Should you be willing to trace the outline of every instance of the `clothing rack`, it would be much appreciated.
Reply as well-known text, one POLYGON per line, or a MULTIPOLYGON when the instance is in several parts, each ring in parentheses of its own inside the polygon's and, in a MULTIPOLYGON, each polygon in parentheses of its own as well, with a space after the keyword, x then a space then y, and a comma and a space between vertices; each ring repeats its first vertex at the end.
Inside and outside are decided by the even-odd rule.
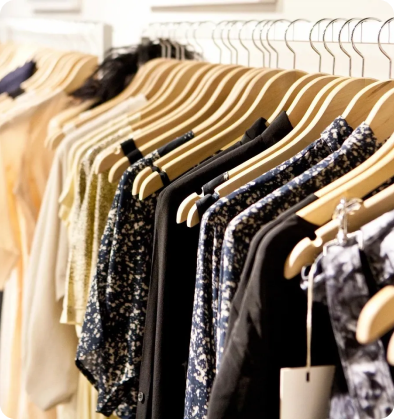
POLYGON ((245 65, 256 67, 262 66, 276 68, 291 69, 295 68, 307 71, 316 71, 345 76, 367 76, 379 79, 391 77, 392 57, 394 57, 394 44, 391 32, 392 19, 385 21, 371 17, 363 18, 325 18, 314 22, 304 19, 289 20, 285 19, 270 20, 228 21, 215 22, 211 21, 189 22, 161 22, 151 23, 143 32, 143 36, 152 39, 161 40, 166 39, 170 42, 188 45, 202 54, 207 61, 245 65))
POLYGON ((66 50, 77 51, 97 56, 102 60, 106 51, 112 47, 112 26, 97 22, 88 22, 54 19, 40 19, 11 18, 0 20, 0 38, 1 42, 12 41, 18 43, 32 43, 57 49, 66 50))

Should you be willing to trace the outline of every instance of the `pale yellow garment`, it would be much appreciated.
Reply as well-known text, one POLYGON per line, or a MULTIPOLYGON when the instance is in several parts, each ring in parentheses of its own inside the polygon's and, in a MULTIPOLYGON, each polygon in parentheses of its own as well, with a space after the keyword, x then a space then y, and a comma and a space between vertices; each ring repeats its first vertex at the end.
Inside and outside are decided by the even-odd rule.
MULTIPOLYGON (((71 170, 67 178, 66 184, 59 201, 61 202, 61 208, 59 214, 60 218, 68 225, 70 225, 70 219, 74 210, 74 203, 76 188, 76 184, 78 181, 78 175, 81 162, 86 153, 95 145, 107 138, 107 132, 111 132, 110 130, 106 130, 104 135, 101 133, 92 138, 84 139, 75 144, 70 151, 70 154, 73 154, 72 158, 73 162, 71 170)), ((111 136, 111 138, 116 138, 118 141, 127 139, 131 135, 132 131, 131 127, 122 128, 119 132, 111 136)))
POLYGON ((4 304, 9 309, 3 310, 2 327, 9 331, 12 327, 12 334, 2 332, 0 362, 1 389, 0 396, 0 404, 4 413, 14 419, 52 419, 56 417, 55 411, 43 412, 30 403, 21 384, 21 337, 22 321, 23 275, 26 267, 36 220, 44 190, 52 157, 52 153, 44 149, 43 145, 49 120, 68 105, 69 99, 61 91, 45 95, 30 95, 29 99, 21 100, 19 110, 16 104, 13 110, 1 118, 3 122, 0 127, 0 228, 2 232, 2 239, 0 245, 0 276, 2 284, 10 277, 12 270, 17 269, 17 273, 13 277, 7 287, 4 298, 4 304))
MULTIPOLYGON (((86 144, 90 145, 96 143, 110 135, 116 134, 119 135, 123 135, 125 141, 132 131, 131 125, 139 121, 140 119, 140 114, 136 113, 133 117, 123 118, 121 123, 116 123, 115 125, 109 124, 104 128, 98 130, 94 134, 87 137, 83 140, 74 145, 69 154, 68 161, 69 173, 64 190, 60 198, 61 206, 59 214, 60 218, 68 225, 74 197, 75 191, 76 172, 77 173, 80 160, 86 149, 86 144)), ((143 100, 139 99, 136 105, 140 106, 143 100)))
POLYGON ((100 240, 103 231, 99 230, 103 222, 95 224, 96 206, 97 204, 106 218, 108 214, 117 186, 108 182, 108 171, 98 175, 92 170, 95 159, 101 151, 115 144, 119 144, 119 136, 112 136, 90 149, 81 162, 72 215, 70 229, 70 247, 66 283, 66 291, 61 322, 69 324, 82 325, 86 308, 90 283, 92 263, 97 261, 97 256, 92 254, 94 236, 100 235, 100 240), (96 201, 97 195, 101 201, 96 201))
MULTIPOLYGON (((140 114, 136 113, 131 117, 126 118, 122 117, 120 123, 116 122, 115 124, 109 123, 104 127, 97 130, 74 145, 71 149, 68 156, 68 175, 66 184, 60 198, 61 208, 59 214, 60 218, 69 226, 70 220, 69 220, 74 198, 75 190, 75 183, 77 179, 78 168, 82 157, 85 153, 87 148, 112 135, 118 135, 124 137, 124 141, 132 132, 131 125, 139 121, 140 119, 140 114)), ((144 102, 143 98, 139 98, 135 103, 136 106, 141 107, 144 102)))
POLYGON ((79 373, 74 361, 76 352, 77 342, 75 327, 59 323, 62 312, 68 252, 68 236, 65 226, 58 217, 59 207, 58 198, 63 188, 66 177, 67 155, 72 145, 110 120, 112 116, 104 114, 77 129, 64 138, 56 151, 39 216, 33 242, 24 295, 24 303, 23 344, 24 384, 33 401, 44 408, 51 408, 62 401, 63 405, 58 407, 58 419, 84 419, 79 415, 72 417, 74 399, 77 393, 79 373))

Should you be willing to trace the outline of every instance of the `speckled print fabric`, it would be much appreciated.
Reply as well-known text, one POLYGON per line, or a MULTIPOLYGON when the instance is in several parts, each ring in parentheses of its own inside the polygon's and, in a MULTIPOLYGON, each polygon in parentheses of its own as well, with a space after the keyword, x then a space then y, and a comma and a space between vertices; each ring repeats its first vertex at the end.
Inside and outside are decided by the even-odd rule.
POLYGON ((106 174, 97 175, 91 171, 92 166, 97 155, 103 150, 119 141, 119 136, 113 136, 108 139, 101 142, 90 149, 81 162, 71 221, 71 240, 66 277, 66 292, 63 304, 62 322, 70 324, 82 325, 88 297, 91 278, 92 249, 94 237, 94 228, 96 205, 96 197, 98 192, 101 197, 100 208, 106 218, 115 192, 116 187, 108 182, 104 184, 101 178, 106 174), (100 188, 98 184, 100 178, 100 188))
MULTIPOLYGON (((377 419, 386 418, 394 409, 394 386, 386 358, 384 346, 380 340, 367 345, 360 345, 357 341, 355 333, 358 319, 362 309, 370 297, 367 275, 378 290, 394 282, 394 211, 385 214, 362 228, 361 234, 365 258, 363 262, 359 246, 359 241, 352 237, 344 247, 334 243, 326 248, 326 252, 319 257, 312 268, 315 286, 314 301, 325 302, 328 306, 332 324, 349 392, 346 396, 332 393, 330 418, 335 419, 339 417, 346 419, 377 419)), ((303 289, 307 290, 307 280, 303 280, 303 289)))
MULTIPOLYGON (((233 219, 226 231, 222 249, 219 302, 219 322, 218 326, 219 344, 217 359, 219 366, 224 347, 232 300, 237 289, 251 240, 263 225, 271 221, 303 199, 344 175, 368 159, 378 149, 378 144, 369 126, 362 124, 352 134, 339 149, 310 169, 250 207, 233 219)), ((325 134, 330 137, 331 133, 325 134)))
POLYGON ((201 222, 197 266, 197 272, 190 348, 185 403, 184 419, 198 419, 206 417, 209 397, 216 371, 218 295, 220 267, 222 244, 226 228, 232 219, 251 205, 304 172, 338 149, 346 138, 351 134, 352 130, 343 118, 337 118, 324 132, 321 138, 286 162, 239 189, 228 196, 219 200, 206 211, 201 222))
POLYGON ((92 284, 76 360, 77 365, 99 392, 97 410, 105 415, 109 415, 117 409, 118 416, 122 418, 134 418, 137 403, 138 373, 140 367, 150 264, 154 214, 157 198, 157 193, 142 201, 131 195, 133 182, 137 174, 146 167, 151 165, 161 156, 156 152, 140 160, 126 170, 119 184, 101 242, 96 275, 92 284))

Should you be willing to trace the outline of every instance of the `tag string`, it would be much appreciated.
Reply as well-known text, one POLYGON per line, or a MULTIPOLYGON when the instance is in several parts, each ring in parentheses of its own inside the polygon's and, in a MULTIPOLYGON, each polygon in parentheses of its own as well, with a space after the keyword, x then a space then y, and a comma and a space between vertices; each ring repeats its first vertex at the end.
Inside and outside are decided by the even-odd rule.
POLYGON ((316 268, 315 263, 311 268, 308 277, 308 282, 307 305, 307 358, 306 365, 308 369, 311 367, 311 363, 312 329, 312 320, 313 298, 314 275, 316 268))

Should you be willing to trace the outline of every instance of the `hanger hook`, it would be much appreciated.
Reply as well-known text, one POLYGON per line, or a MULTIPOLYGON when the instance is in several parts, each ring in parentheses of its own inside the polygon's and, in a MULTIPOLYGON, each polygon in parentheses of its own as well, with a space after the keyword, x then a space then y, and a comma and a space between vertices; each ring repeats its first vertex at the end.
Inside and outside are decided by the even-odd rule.
MULTIPOLYGON (((272 51, 268 48, 266 46, 263 41, 263 32, 266 26, 270 24, 269 23, 273 22, 271 21, 273 20, 267 20, 263 25, 260 32, 260 42, 263 48, 267 51, 269 59, 269 67, 271 67, 271 61, 272 51)), ((268 31, 268 28, 267 29, 268 31)))
POLYGON ((298 22, 305 22, 310 23, 310 21, 305 19, 296 19, 290 23, 285 32, 285 43, 287 47, 293 55, 293 69, 297 68, 296 67, 296 54, 295 50, 291 47, 287 38, 288 32, 290 28, 290 27, 294 25, 293 34, 293 40, 294 42, 294 38, 295 24, 298 22))
POLYGON ((167 55, 167 49, 166 45, 163 41, 161 36, 162 34, 162 23, 156 23, 153 25, 157 26, 158 24, 159 28, 155 30, 155 37, 157 37, 157 41, 159 44, 161 48, 161 58, 165 58, 167 55))
POLYGON ((238 38, 241 45, 247 52, 247 66, 250 67, 250 52, 249 48, 247 48, 242 39, 242 32, 244 28, 244 27, 253 22, 259 22, 256 20, 250 20, 243 22, 243 23, 240 28, 238 34, 238 38))
MULTIPOLYGON (((230 21, 229 24, 230 26, 227 33, 227 40, 232 49, 235 51, 235 64, 238 64, 238 51, 237 49, 231 41, 231 31, 234 25, 235 25, 240 21, 230 21)), ((231 63, 233 62, 232 57, 232 52, 231 55, 231 63)))
POLYGON ((218 42, 217 42, 215 37, 215 33, 217 29, 221 24, 225 22, 226 21, 222 21, 220 22, 215 24, 214 22, 210 22, 208 23, 213 23, 215 26, 212 31, 212 40, 216 47, 218 48, 219 52, 219 63, 222 63, 222 51, 221 47, 218 42))
MULTIPOLYGON (((167 29, 168 32, 167 37, 166 39, 163 39, 163 41, 167 47, 167 54, 166 58, 169 59, 172 57, 172 48, 173 46, 169 39, 169 30, 167 29)), ((170 22, 165 22, 161 24, 165 27, 163 28, 168 28, 168 27, 170 24, 170 22)))
POLYGON ((353 75, 352 74, 352 57, 344 47, 342 41, 342 32, 345 27, 348 26, 349 30, 348 31, 348 42, 350 42, 350 24, 352 21, 361 20, 361 18, 350 18, 352 19, 347 20, 341 28, 338 37, 339 45, 343 53, 348 57, 349 61, 349 76, 353 75))
POLYGON ((185 25, 186 25, 186 27, 182 40, 184 37, 185 43, 180 44, 181 46, 181 51, 182 55, 181 59, 184 60, 186 60, 186 52, 188 48, 188 47, 192 46, 192 47, 194 50, 195 54, 194 59, 197 60, 198 60, 197 54, 195 50, 191 44, 188 38, 188 30, 192 27, 192 23, 188 21, 183 21, 185 22, 181 22, 180 25, 181 27, 185 25))
MULTIPOLYGON (((388 58, 389 62, 389 79, 393 78, 392 77, 392 60, 388 53, 384 50, 381 44, 381 37, 382 31, 385 26, 390 24, 393 20, 394 22, 394 18, 391 18, 384 22, 379 31, 378 38, 378 45, 380 50, 385 57, 388 58)), ((390 41, 390 32, 389 33, 389 43, 390 41)), ((389 25, 389 29, 390 31, 390 26, 389 25)))
MULTIPOLYGON (((201 22, 195 22, 190 26, 192 27, 195 25, 197 25, 195 29, 193 30, 193 34, 192 36, 193 40, 196 44, 200 50, 201 59, 204 60, 204 50, 203 46, 199 43, 197 35, 197 31, 199 30, 200 26, 210 23, 214 25, 215 25, 215 23, 210 21, 203 21, 201 22)), ((216 29, 216 25, 214 29, 213 28, 212 37, 214 34, 214 30, 216 29)), ((214 42, 215 45, 217 46, 214 40, 214 38, 212 38, 214 42)), ((218 46, 219 50, 220 52, 220 48, 218 46)))
POLYGON ((231 24, 231 21, 225 20, 227 21, 223 21, 224 25, 221 31, 220 32, 220 37, 221 41, 226 49, 230 52, 230 63, 232 63, 232 55, 233 53, 231 47, 228 46, 224 40, 225 39, 224 32, 229 24, 231 24))
MULTIPOLYGON (((193 26, 193 23, 191 22, 183 22, 183 25, 187 25, 187 27, 185 31, 185 35, 186 46, 185 44, 183 51, 185 55, 185 50, 190 49, 195 53, 195 58, 197 61, 197 52, 194 46, 191 42, 191 38, 189 38, 189 30, 191 30, 193 26)), ((185 56, 184 59, 186 58, 185 56)))
MULTIPOLYGON (((327 18, 325 18, 318 20, 312 27, 309 35, 309 39, 310 45, 314 52, 318 55, 319 59, 319 72, 321 72, 322 61, 322 57, 320 52, 319 51, 315 46, 312 40, 312 36, 315 28, 317 25, 320 32, 320 23, 325 22, 323 21, 328 21, 331 19, 327 18)), ((319 32, 318 34, 318 41, 319 39, 319 32)))
POLYGON ((333 60, 332 74, 334 75, 335 74, 336 58, 334 54, 331 49, 327 46, 326 36, 328 28, 332 25, 333 25, 332 33, 334 34, 334 23, 338 22, 339 21, 346 21, 346 19, 342 18, 338 18, 331 20, 326 27, 323 33, 323 43, 324 47, 328 53, 332 56, 333 60))
POLYGON ((269 39, 269 35, 271 30, 277 23, 282 22, 286 22, 290 24, 292 22, 286 19, 279 19, 272 22, 267 30, 266 37, 267 42, 270 47, 275 53, 277 57, 276 62, 276 68, 279 68, 279 55, 278 51, 274 48, 269 39))
POLYGON ((352 46, 355 51, 362 59, 362 77, 364 77, 365 69, 365 58, 362 54, 360 50, 356 47, 354 40, 354 37, 355 31, 360 24, 361 26, 364 22, 368 21, 372 21, 381 22, 381 20, 376 18, 369 17, 359 21, 355 26, 352 32, 351 36, 351 40, 352 46))
MULTIPOLYGON (((255 26, 252 32, 252 39, 253 43, 258 50, 262 53, 263 61, 263 67, 265 67, 265 52, 257 43, 254 36, 255 32, 260 25, 265 22, 267 22, 267 20, 261 20, 263 21, 259 21, 255 26)), ((260 41, 261 44, 261 30, 259 35, 260 41)))
POLYGON ((175 49, 175 58, 176 60, 180 60, 181 56, 181 53, 180 46, 176 39, 176 31, 179 24, 178 22, 173 22, 169 24, 170 26, 169 33, 170 37, 169 39, 175 49))

